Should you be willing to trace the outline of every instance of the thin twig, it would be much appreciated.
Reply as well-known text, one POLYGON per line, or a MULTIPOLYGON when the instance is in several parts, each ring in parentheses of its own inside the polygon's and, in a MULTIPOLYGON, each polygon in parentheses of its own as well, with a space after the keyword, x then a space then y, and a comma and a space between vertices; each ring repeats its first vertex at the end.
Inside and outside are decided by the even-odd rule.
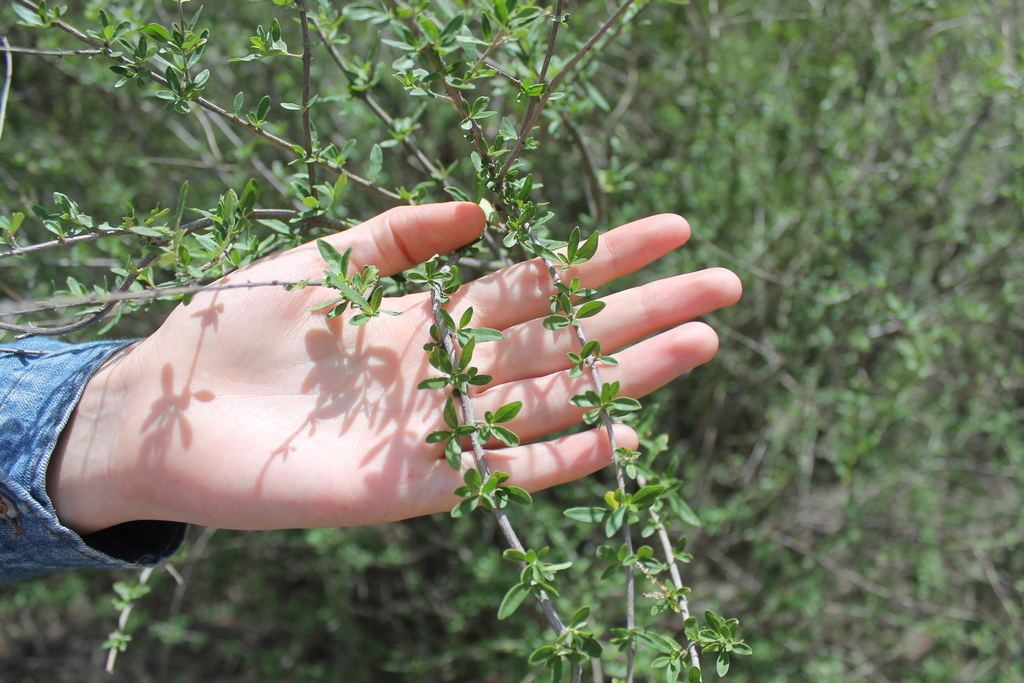
MULTIPOLYGON (((538 83, 543 83, 553 54, 558 30, 561 23, 560 19, 563 15, 563 0, 558 0, 556 7, 556 16, 552 18, 552 24, 542 66, 538 79, 538 83)), ((539 97, 531 97, 528 104, 524 120, 529 122, 535 120, 535 114, 539 115, 538 107, 543 107, 539 97)), ((520 138, 525 140, 524 135, 528 138, 528 131, 532 129, 532 124, 521 131, 520 138)), ((503 169, 500 174, 503 178, 508 169, 503 169)), ((517 144, 517 150, 522 146, 517 144)))
POLYGON ((18 316, 72 307, 94 305, 103 303, 133 301, 137 302, 154 301, 163 297, 235 289, 247 289, 265 287, 286 287, 299 288, 324 286, 322 280, 271 280, 267 281, 215 284, 178 285, 174 284, 159 285, 143 291, 112 292, 85 297, 77 296, 62 296, 39 302, 34 307, 6 310, 0 305, 0 316, 18 316))
POLYGON ((597 225, 602 225, 604 217, 604 195, 598 175, 595 161, 582 133, 571 117, 563 112, 561 117, 563 124, 571 134, 582 158, 586 180, 584 187, 589 210, 597 225))
MULTIPOLYGON (((627 488, 625 472, 617 453, 618 447, 614 432, 614 423, 607 410, 601 409, 600 413, 602 424, 608 437, 616 475, 617 488, 625 494, 627 488)), ((631 631, 635 628, 635 592, 634 567, 631 565, 626 568, 627 629, 631 631)), ((593 356, 586 358, 589 378, 595 392, 600 396, 603 384, 593 356)), ((626 683, 632 683, 633 677, 634 643, 631 639, 626 646, 626 683)), ((556 267, 545 258, 541 257, 550 277, 556 286, 563 283, 556 267)), ((623 535, 628 555, 633 555, 633 543, 629 523, 623 525, 623 535)), ((581 325, 575 322, 571 325, 582 349, 588 342, 581 325)), ((530 224, 525 224, 525 230, 534 244, 541 246, 530 224)))
POLYGON ((625 0, 612 16, 603 24, 556 75, 541 94, 533 110, 527 118, 514 148, 502 168, 497 180, 501 183, 508 172, 511 166, 518 158, 545 105, 552 95, 559 82, 574 69, 576 65, 617 21, 636 0, 625 0))
POLYGON ((13 68, 11 52, 7 38, 5 36, 1 38, 5 54, 5 77, 2 92, 0 95, 0 139, 2 139, 10 90, 10 86, 13 78, 13 68))
MULTIPOLYGON (((131 600, 125 605, 120 614, 118 622, 118 631, 122 634, 124 634, 126 626, 134 605, 134 600, 131 600)), ((118 651, 118 647, 113 647, 109 650, 105 669, 107 673, 113 673, 113 671, 118 651)), ((139 576, 137 587, 140 588, 146 585, 155 568, 149 567, 142 570, 139 576)))
MULTIPOLYGON (((68 334, 91 326, 106 316, 119 303, 120 302, 114 298, 81 320, 74 323, 49 327, 41 327, 32 323, 21 325, 0 322, 0 330, 16 333, 21 338, 32 336, 58 336, 68 334)), ((135 266, 133 271, 126 276, 114 291, 118 294, 126 293, 143 272, 147 268, 157 259, 158 253, 153 251, 142 258, 135 266)), ((213 221, 206 217, 181 226, 178 231, 191 232, 212 225, 213 221)), ((257 218, 274 218, 293 217, 296 212, 286 211, 257 211, 249 215, 261 214, 257 218)), ((166 244, 171 238, 155 241, 155 244, 166 244)), ((325 217, 316 217, 321 220, 325 217)))
MULTIPOLYGON (((434 321, 439 333, 440 342, 454 369, 461 365, 454 333, 446 327, 440 313, 441 307, 441 292, 438 286, 431 285, 431 302, 434 321)), ((527 551, 519 538, 505 512, 502 508, 495 507, 493 514, 506 541, 510 547, 522 553, 527 551)), ((464 383, 459 388, 458 397, 453 397, 461 414, 462 424, 469 425, 476 425, 477 421, 468 384, 464 383)), ((483 447, 476 432, 470 434, 473 458, 473 465, 485 482, 491 473, 483 447)), ((551 628, 560 636, 567 630, 547 593, 542 590, 539 597, 539 601, 551 628)), ((441 271, 447 272, 458 263, 462 253, 461 248, 450 255, 441 271)), ((578 682, 581 670, 580 665, 574 663, 571 668, 573 680, 578 682)), ((527 564, 520 562, 520 569, 525 568, 527 564)))
POLYGON ((318 192, 316 188, 316 165, 313 160, 313 152, 312 129, 309 110, 310 88, 310 73, 312 56, 307 15, 307 9, 305 0, 295 0, 300 16, 300 22, 303 46, 302 61, 303 68, 302 77, 302 123, 306 152, 308 181, 310 196, 318 199, 318 192))
POLYGON ((0 48, 0 52, 29 54, 41 56, 56 56, 60 57, 71 56, 92 56, 106 54, 103 49, 62 50, 50 49, 42 49, 13 46, 9 46, 5 37, 3 39, 4 46, 0 48))
MULTIPOLYGON (((451 185, 451 180, 438 169, 409 137, 405 136, 401 141, 403 145, 417 160, 421 164, 422 168, 434 177, 439 178, 444 185, 451 185)), ((393 124, 394 120, 367 90, 355 90, 350 93, 361 100, 389 127, 393 124)), ((342 73, 346 73, 343 61, 334 44, 330 41, 323 28, 314 19, 313 22, 329 54, 342 73)))
MULTIPOLYGON (((117 236, 132 236, 139 238, 140 236, 128 230, 111 230, 91 233, 20 247, 16 247, 0 253, 0 260, 7 258, 15 257, 42 250, 98 240, 103 238, 117 236)), ((251 220, 290 220, 298 215, 296 211, 284 209, 265 209, 253 211, 246 217, 251 220)), ((346 230, 350 225, 342 221, 324 216, 303 218, 303 222, 312 227, 324 227, 338 231, 346 230)), ((212 219, 202 218, 182 225, 179 229, 190 233, 213 225, 212 219)))
MULTIPOLYGON (((648 509, 649 516, 655 525, 656 531, 668 564, 673 583, 677 591, 681 591, 684 587, 676 556, 665 526, 656 510, 652 507, 648 509)), ((698 645, 691 641, 687 647, 693 667, 699 670, 701 666, 698 645)), ((680 615, 684 622, 690 618, 689 606, 686 596, 680 593, 676 601, 680 609, 680 615)), ((637 475, 637 484, 642 487, 648 484, 642 474, 637 475)))

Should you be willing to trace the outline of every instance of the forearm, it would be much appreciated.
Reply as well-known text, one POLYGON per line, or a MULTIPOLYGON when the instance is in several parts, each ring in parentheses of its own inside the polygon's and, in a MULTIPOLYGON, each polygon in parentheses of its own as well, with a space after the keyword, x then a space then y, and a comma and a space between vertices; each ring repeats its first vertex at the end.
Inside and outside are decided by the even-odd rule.
MULTIPOLYGON (((77 511, 91 504, 74 493, 81 489, 73 474, 89 470, 68 457, 67 446, 74 445, 74 453, 88 453, 88 447, 78 449, 74 435, 85 436, 86 421, 67 431, 76 407, 82 399, 83 415, 92 412, 89 384, 92 377, 99 380, 93 387, 103 386, 101 370, 108 359, 130 342, 105 342, 70 346, 46 339, 34 339, 2 345, 0 353, 0 490, 6 510, 1 522, 9 528, 0 532, 0 580, 14 580, 64 568, 83 567, 125 567, 150 564, 173 554, 183 539, 186 526, 169 523, 134 523, 92 535, 79 535, 100 529, 101 518, 77 511), (59 460, 65 470, 51 478, 49 469, 63 433, 68 437, 59 460), (61 511, 57 510, 50 493, 51 480, 58 486, 61 511), (73 528, 64 523, 65 508, 73 528)), ((93 436, 82 441, 100 446, 93 436)), ((97 508, 107 514, 105 503, 97 508)), ((92 426, 103 428, 99 421, 92 426)))

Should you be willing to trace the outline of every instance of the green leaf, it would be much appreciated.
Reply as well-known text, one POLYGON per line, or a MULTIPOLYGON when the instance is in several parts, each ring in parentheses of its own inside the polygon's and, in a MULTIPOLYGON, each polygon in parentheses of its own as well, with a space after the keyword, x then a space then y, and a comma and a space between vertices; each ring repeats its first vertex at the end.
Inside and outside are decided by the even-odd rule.
POLYGON ((267 116, 269 113, 271 105, 271 101, 269 96, 264 96, 260 101, 257 107, 256 116, 260 121, 265 121, 267 116))
POLYGON ((717 673, 720 677, 724 677, 728 673, 730 666, 730 660, 728 652, 723 651, 719 653, 716 662, 716 669, 717 673))
POLYGON ((130 231, 136 234, 147 237, 158 238, 162 238, 168 236, 168 231, 165 229, 143 226, 134 226, 129 228, 130 231))
POLYGON ((519 504, 526 506, 532 505, 532 498, 529 493, 520 487, 512 486, 506 486, 504 489, 510 500, 519 504))
POLYGON ((603 520, 607 511, 605 508, 595 507, 575 507, 567 509, 563 512, 564 516, 577 521, 596 523, 603 520))
POLYGON ((599 642, 592 636, 583 637, 580 643, 580 647, 587 656, 593 659, 600 659, 603 654, 603 649, 599 642))
POLYGON ((503 598, 498 610, 498 619, 503 620, 511 616, 522 603, 530 594, 531 590, 530 584, 526 583, 518 583, 508 590, 503 598))
POLYGON ((461 470, 462 451, 461 446, 458 439, 452 438, 446 442, 445 453, 446 459, 449 465, 453 470, 457 471, 461 470))
POLYGON ((510 447, 514 447, 520 445, 520 439, 515 433, 505 427, 497 426, 492 426, 491 430, 495 438, 510 447))
POLYGON ((688 673, 688 683, 701 683, 701 671, 696 667, 691 667, 688 673))
POLYGON ((169 32, 162 25, 151 23, 139 29, 140 32, 161 43, 167 43, 171 42, 171 37, 169 32))
POLYGON ((523 405, 521 401, 515 401, 515 402, 504 405, 496 411, 491 422, 496 423, 500 423, 509 422, 517 416, 521 410, 523 405))
POLYGON ((483 327, 478 328, 470 328, 463 331, 477 342, 489 342, 504 339, 503 333, 495 329, 483 327))
POLYGON ((591 611, 589 607, 585 606, 577 611, 570 620, 568 628, 576 630, 580 629, 585 626, 589 618, 591 611))
POLYGON ((575 317, 578 319, 591 317, 595 315, 605 308, 606 303, 602 301, 590 301, 582 305, 576 310, 575 317))
POLYGON ((663 492, 665 487, 652 485, 644 487, 632 495, 632 503, 640 507, 645 505, 649 506, 654 503, 657 496, 663 492))
POLYGON ((470 202, 473 200, 462 190, 453 186, 446 186, 442 189, 454 199, 458 201, 463 201, 470 202))
POLYGON ((441 389, 445 387, 449 384, 449 379, 446 377, 431 377, 420 382, 417 386, 418 389, 441 389))
POLYGON ((447 440, 452 437, 452 432, 443 430, 439 430, 430 433, 425 439, 426 443, 439 443, 447 440))
POLYGON ((446 424, 452 429, 456 429, 459 425, 459 421, 453 398, 449 395, 446 399, 443 411, 443 418, 446 424))
POLYGON ((367 171, 367 180, 374 183, 381 173, 383 163, 381 146, 378 144, 374 144, 370 154, 368 170, 367 171))
POLYGON ((567 327, 571 322, 567 316, 557 314, 553 314, 544 318, 542 325, 547 329, 555 331, 567 327))
POLYGON ((467 486, 471 487, 475 491, 480 491, 482 484, 482 478, 478 470, 470 468, 472 469, 467 469, 463 476, 463 479, 467 486))
POLYGON ((609 538, 619 531, 624 523, 628 509, 625 507, 621 507, 609 513, 605 519, 605 533, 609 538))
POLYGON ((340 253, 333 245, 322 239, 317 239, 316 244, 321 255, 330 267, 330 271, 343 277, 347 277, 347 266, 353 249, 349 247, 344 254, 340 253))
POLYGON ((471 497, 465 498, 456 505, 451 512, 451 516, 454 518, 460 518, 470 513, 479 506, 479 498, 475 496, 471 497))
POLYGON ((684 522, 696 527, 700 527, 703 525, 702 521, 692 508, 678 495, 668 497, 669 505, 677 516, 684 522))

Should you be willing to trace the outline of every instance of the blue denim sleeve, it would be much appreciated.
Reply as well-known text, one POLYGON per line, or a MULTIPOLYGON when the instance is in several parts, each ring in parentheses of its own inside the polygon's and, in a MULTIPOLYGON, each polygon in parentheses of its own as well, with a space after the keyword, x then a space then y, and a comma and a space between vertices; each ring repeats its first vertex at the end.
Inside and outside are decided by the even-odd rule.
POLYGON ((107 359, 133 341, 107 341, 73 345, 42 338, 34 338, 0 346, 0 581, 12 581, 62 569, 94 567, 117 568, 152 566, 172 556, 182 544, 187 530, 186 524, 158 521, 133 521, 81 537, 60 524, 46 490, 46 473, 51 454, 89 379, 107 359))

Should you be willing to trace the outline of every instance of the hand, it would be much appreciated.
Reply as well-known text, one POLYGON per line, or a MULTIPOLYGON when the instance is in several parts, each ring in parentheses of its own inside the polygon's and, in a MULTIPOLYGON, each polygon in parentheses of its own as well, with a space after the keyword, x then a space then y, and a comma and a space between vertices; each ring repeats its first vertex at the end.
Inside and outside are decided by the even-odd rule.
MULTIPOLYGON (((423 350, 432 320, 429 294, 422 293, 386 300, 382 308, 404 312, 355 326, 307 310, 336 296, 332 290, 316 286, 294 291, 263 287, 198 293, 188 306, 178 306, 156 333, 111 359, 90 381, 49 467, 48 488, 61 521, 82 534, 140 518, 170 520, 241 529, 367 525, 448 510, 459 500, 451 492, 463 482, 444 460, 443 445, 424 443, 429 432, 445 428, 441 414, 446 391, 416 389, 421 380, 436 375, 423 350)), ((448 308, 456 319, 469 305, 475 310, 472 326, 500 329, 506 339, 477 345, 473 363, 495 379, 473 398, 478 416, 518 399, 525 407, 509 426, 525 445, 488 451, 491 468, 510 473, 512 483, 531 491, 579 478, 610 463, 610 453, 603 430, 591 430, 547 442, 528 443, 578 423, 583 411, 567 401, 588 388, 588 378, 569 379, 567 351, 579 351, 573 334, 543 329, 553 285, 537 259, 512 266, 461 287, 448 308)), ((606 352, 658 334, 618 353, 619 366, 602 368, 602 380, 622 382, 621 394, 639 398, 714 356, 717 335, 703 323, 685 321, 739 300, 739 278, 725 269, 712 269, 670 278, 606 297, 607 307, 584 324, 588 335, 601 341, 606 352)), ((484 217, 476 204, 452 203, 394 209, 328 240, 340 251, 353 247, 352 264, 374 264, 387 276, 469 243, 483 231, 484 217)), ((689 225, 676 215, 661 215, 637 221, 602 235, 596 256, 567 273, 591 289, 639 269, 686 242, 689 225)), ((220 281, 236 283, 321 278, 325 264, 313 242, 252 264, 220 281)), ((638 439, 629 426, 617 425, 615 434, 621 446, 636 447, 638 439)))

